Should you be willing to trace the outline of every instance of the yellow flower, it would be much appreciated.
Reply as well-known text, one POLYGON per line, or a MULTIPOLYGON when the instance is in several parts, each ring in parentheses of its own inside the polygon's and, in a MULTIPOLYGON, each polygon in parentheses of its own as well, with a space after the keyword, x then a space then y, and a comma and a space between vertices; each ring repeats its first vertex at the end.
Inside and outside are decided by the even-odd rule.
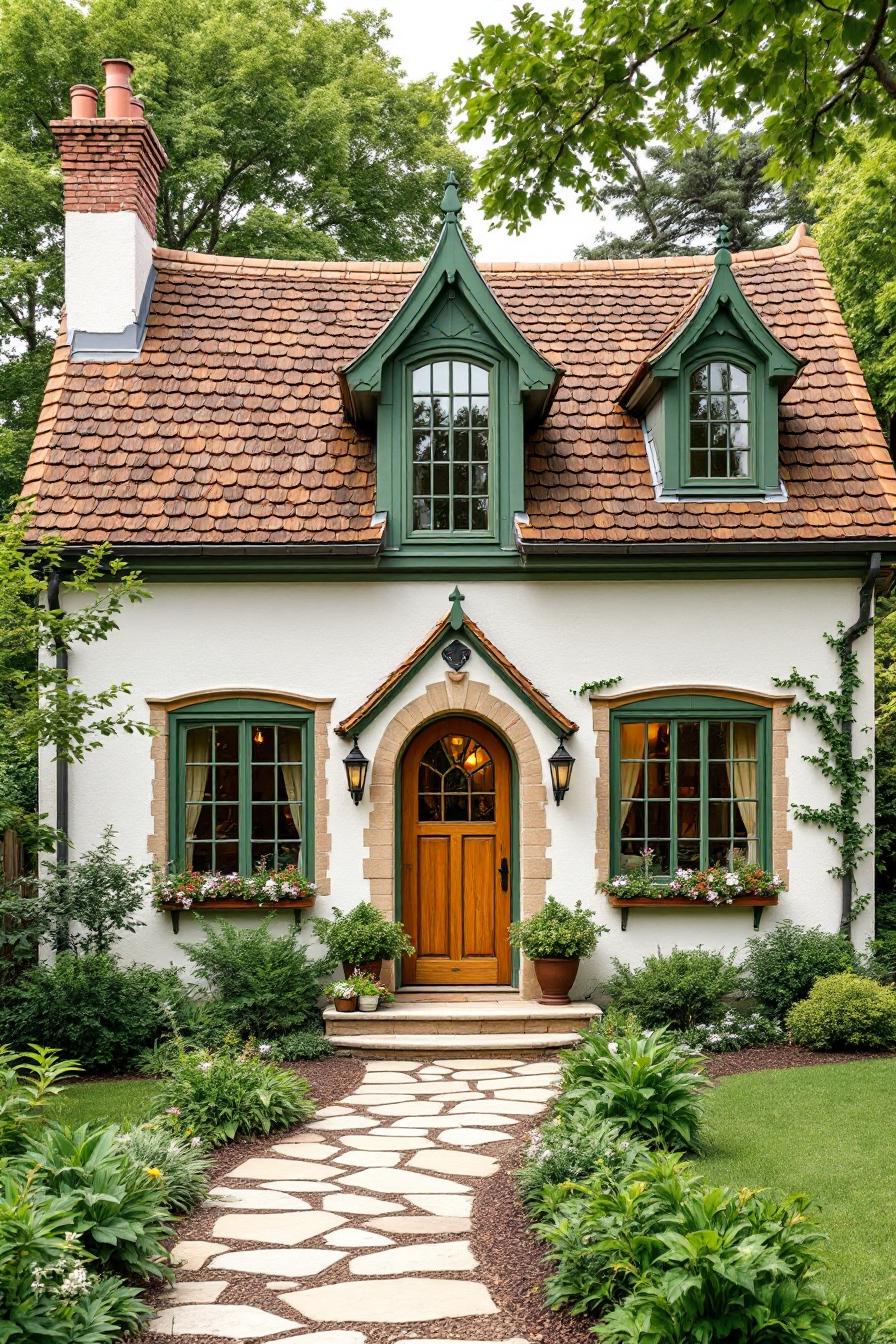
POLYGON ((151 1179, 156 1180, 162 1178, 162 1171, 156 1167, 146 1167, 146 1173, 151 1179))

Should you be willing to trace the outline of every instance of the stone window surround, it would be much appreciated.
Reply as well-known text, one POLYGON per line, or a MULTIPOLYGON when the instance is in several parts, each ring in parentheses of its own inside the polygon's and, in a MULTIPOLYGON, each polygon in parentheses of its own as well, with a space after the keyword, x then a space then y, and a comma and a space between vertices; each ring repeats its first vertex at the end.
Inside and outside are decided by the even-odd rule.
POLYGON ((623 693, 591 696, 593 728, 595 732, 597 765, 596 780, 597 823, 595 843, 596 881, 601 882, 609 879, 611 866, 610 783, 611 771, 610 719, 612 710, 655 697, 681 695, 716 695, 771 710, 771 813, 772 823, 771 850, 773 871, 780 875, 785 891, 789 882, 789 858, 792 845, 792 833, 788 826, 789 786, 787 767, 791 718, 785 711, 795 698, 791 695, 774 696, 729 686, 672 684, 656 686, 623 693))
POLYGON ((163 867, 167 864, 169 849, 168 826, 168 735, 169 715, 173 712, 191 706, 221 699, 240 698, 262 699, 309 711, 314 714, 314 829, 315 873, 310 875, 316 882, 321 896, 329 896, 331 840, 326 770, 329 753, 329 730, 333 700, 302 696, 256 687, 229 687, 210 689, 172 697, 148 697, 149 721, 156 734, 151 740, 151 757, 153 764, 151 815, 152 826, 147 843, 150 858, 163 867))
MULTIPOLYGON (((384 730, 371 764, 369 794, 371 807, 364 839, 367 852, 363 867, 372 903, 390 919, 395 918, 396 818, 397 774, 406 745, 423 726, 442 716, 464 714, 480 719, 500 734, 515 756, 519 783, 519 809, 520 915, 525 918, 543 907, 551 871, 551 834, 547 819, 547 798, 541 754, 528 725, 512 706, 494 696, 486 684, 470 680, 467 672, 447 672, 444 681, 428 684, 423 693, 395 713, 384 730)), ((522 957, 519 989, 522 998, 533 999, 540 993, 531 963, 522 957)))

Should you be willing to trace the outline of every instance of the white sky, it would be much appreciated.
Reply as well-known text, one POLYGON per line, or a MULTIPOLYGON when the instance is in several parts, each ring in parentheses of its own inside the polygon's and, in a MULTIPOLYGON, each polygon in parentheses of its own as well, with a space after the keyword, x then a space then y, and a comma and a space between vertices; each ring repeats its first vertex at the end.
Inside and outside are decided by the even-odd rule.
MULTIPOLYGON (((326 0, 326 11, 334 17, 348 9, 386 9, 391 16, 391 50, 400 59, 409 77, 418 80, 434 74, 439 82, 447 76, 456 58, 474 53, 476 45, 469 36, 475 22, 509 22, 515 0, 449 0, 438 4, 437 0, 326 0)), ((503 229, 487 225, 476 205, 466 204, 463 219, 471 229, 479 249, 477 261, 555 261, 572 259, 576 245, 592 242, 597 230, 596 216, 582 211, 570 195, 563 209, 534 222, 525 233, 513 237, 503 229)), ((535 0, 535 8, 549 13, 561 7, 561 0, 535 0)), ((485 147, 485 141, 464 147, 473 154, 485 147)))

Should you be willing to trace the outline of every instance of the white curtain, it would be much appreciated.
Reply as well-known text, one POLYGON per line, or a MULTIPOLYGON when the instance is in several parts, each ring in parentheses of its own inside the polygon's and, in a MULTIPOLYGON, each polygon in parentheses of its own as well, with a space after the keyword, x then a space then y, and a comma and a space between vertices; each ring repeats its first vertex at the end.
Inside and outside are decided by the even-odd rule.
POLYGON ((757 856, 757 819, 758 805, 756 799, 757 768, 756 759, 756 725, 751 723, 735 722, 733 726, 733 754, 735 758, 732 764, 733 780, 733 789, 736 805, 748 837, 747 860, 755 864, 757 856))
POLYGON ((302 838, 302 788, 301 737, 299 731, 294 729, 279 728, 279 749, 277 754, 281 757, 294 757, 292 761, 281 761, 280 768, 282 772, 290 813, 298 835, 302 838))
POLYGON ((186 837, 188 844, 194 838, 201 814, 203 797, 207 786, 211 751, 211 728, 189 728, 186 734, 186 807, 185 811, 186 837))
POLYGON ((639 759, 622 759, 627 756, 633 757, 643 755, 644 727, 643 723, 623 723, 620 728, 619 767, 619 785, 620 813, 619 826, 621 831, 632 805, 633 800, 643 793, 643 761, 639 759))

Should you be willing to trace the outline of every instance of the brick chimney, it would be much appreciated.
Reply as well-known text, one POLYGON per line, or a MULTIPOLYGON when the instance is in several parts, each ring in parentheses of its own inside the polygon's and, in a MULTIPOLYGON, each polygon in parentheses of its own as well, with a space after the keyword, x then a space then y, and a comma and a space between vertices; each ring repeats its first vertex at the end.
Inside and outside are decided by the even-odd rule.
POLYGON ((116 360, 137 358, 142 344, 154 276, 152 261, 159 176, 168 161, 164 149, 144 116, 142 102, 134 96, 129 82, 133 68, 128 60, 105 60, 104 117, 97 114, 98 91, 89 85, 74 85, 71 90, 71 116, 50 123, 60 151, 64 182, 65 234, 65 300, 68 338, 73 359, 116 360))

